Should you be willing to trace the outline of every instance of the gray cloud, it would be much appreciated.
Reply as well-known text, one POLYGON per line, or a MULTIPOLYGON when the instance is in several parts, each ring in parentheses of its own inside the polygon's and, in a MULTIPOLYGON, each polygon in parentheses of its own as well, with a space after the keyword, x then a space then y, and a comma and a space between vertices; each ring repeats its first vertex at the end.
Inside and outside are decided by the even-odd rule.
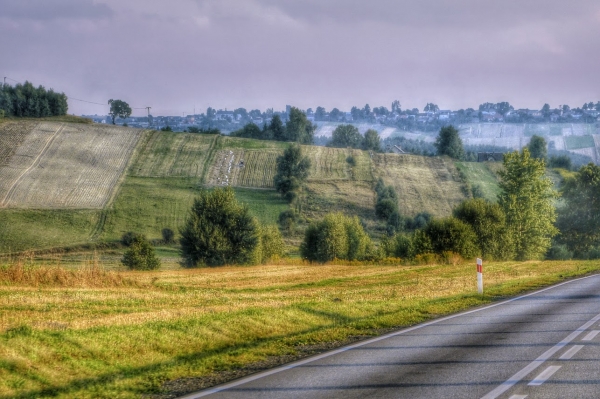
MULTIPOLYGON (((228 0, 126 1, 117 0, 81 1, 0 1, 0 36, 12 38, 4 43, 6 52, 13 56, 0 58, 0 74, 59 89, 74 97, 105 103, 108 98, 123 98, 134 106, 151 106, 156 114, 181 114, 208 107, 282 108, 287 104, 313 108, 318 105, 348 109, 353 105, 387 105, 398 98, 405 107, 422 107, 431 100, 444 108, 476 107, 485 101, 509 101, 519 107, 541 107, 542 103, 580 105, 585 101, 600 101, 600 51, 600 4, 595 0, 575 0, 567 3, 549 0, 416 0, 412 1, 296 0, 228 0), (55 9, 69 5, 80 9, 62 13, 55 9), (57 20, 59 14, 70 15, 70 20, 57 20)), ((72 112, 104 113, 104 108, 72 103, 72 112)))
POLYGON ((87 20, 102 19, 112 17, 113 13, 111 9, 105 5, 101 4, 95 4, 93 0, 2 0, 0 3, 0 17, 12 19, 34 20, 45 21, 60 19, 89 19, 87 20))

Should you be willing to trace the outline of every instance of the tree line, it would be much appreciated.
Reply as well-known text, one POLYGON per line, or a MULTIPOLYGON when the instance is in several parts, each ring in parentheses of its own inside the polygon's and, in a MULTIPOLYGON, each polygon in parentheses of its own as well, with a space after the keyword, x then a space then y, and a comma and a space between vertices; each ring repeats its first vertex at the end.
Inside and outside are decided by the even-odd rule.
POLYGON ((38 117, 59 116, 66 115, 68 110, 67 96, 63 93, 54 92, 52 89, 46 90, 43 86, 35 87, 27 81, 23 84, 18 84, 13 86, 6 84, 0 89, 0 112, 6 116, 21 117, 38 117))
POLYGON ((232 132, 230 136, 238 137, 280 141, 296 142, 302 144, 312 144, 313 142, 316 126, 308 120, 304 112, 295 107, 292 107, 289 114, 289 118, 284 125, 279 115, 274 115, 269 124, 265 124, 262 128, 253 123, 248 123, 241 129, 232 132))

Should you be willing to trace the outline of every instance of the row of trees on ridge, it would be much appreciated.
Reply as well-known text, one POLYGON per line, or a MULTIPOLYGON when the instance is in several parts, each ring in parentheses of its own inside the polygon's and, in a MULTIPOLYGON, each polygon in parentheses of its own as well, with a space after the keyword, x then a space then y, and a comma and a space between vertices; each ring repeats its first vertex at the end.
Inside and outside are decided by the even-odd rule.
POLYGON ((67 96, 63 93, 54 92, 52 89, 46 90, 43 86, 35 87, 29 82, 13 86, 6 84, 0 88, 0 113, 6 116, 21 117, 37 117, 62 116, 67 114, 68 109, 67 96))

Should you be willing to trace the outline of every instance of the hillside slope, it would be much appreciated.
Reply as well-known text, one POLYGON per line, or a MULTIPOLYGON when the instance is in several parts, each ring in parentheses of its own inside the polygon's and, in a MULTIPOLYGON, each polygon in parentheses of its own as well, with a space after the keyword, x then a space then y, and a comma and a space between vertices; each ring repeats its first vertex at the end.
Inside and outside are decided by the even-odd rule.
MULTIPOLYGON (((184 221, 194 197, 203 186, 232 186, 239 200, 248 204, 251 210, 264 223, 275 223, 280 212, 289 207, 272 188, 277 158, 289 144, 212 135, 148 131, 119 127, 46 122, 11 122, 0 125, 0 142, 10 144, 2 147, 0 163, 0 196, 4 209, 0 209, 0 252, 66 246, 101 241, 114 241, 127 231, 144 232, 151 240, 160 238, 162 229, 167 228, 177 231, 184 221)), ((360 216, 372 232, 379 227, 374 212, 375 194, 372 188, 379 177, 398 191, 401 212, 408 217, 426 211, 438 216, 449 215, 453 207, 466 197, 458 170, 450 159, 390 154, 375 154, 360 150, 303 146, 303 151, 311 160, 311 175, 301 194, 298 209, 305 223, 322 217, 328 212, 339 211, 360 216)), ((292 245, 301 237, 302 228, 294 236, 292 245)))
POLYGON ((0 136, 3 146, 0 162, 0 207, 9 208, 57 209, 101 209, 107 205, 143 131, 119 127, 48 122, 17 122, 0 124, 0 136))

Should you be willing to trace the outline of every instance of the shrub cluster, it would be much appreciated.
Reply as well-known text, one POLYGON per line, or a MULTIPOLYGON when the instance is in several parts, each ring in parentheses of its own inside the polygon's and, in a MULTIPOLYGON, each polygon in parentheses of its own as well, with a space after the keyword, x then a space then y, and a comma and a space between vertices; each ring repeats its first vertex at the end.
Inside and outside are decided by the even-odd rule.
POLYGON ((238 203, 231 188, 218 188, 212 191, 202 191, 195 200, 184 226, 180 231, 181 235, 180 242, 184 264, 193 267, 201 265, 216 266, 231 264, 252 264, 264 262, 275 259, 283 254, 284 248, 283 240, 279 231, 276 226, 262 226, 251 216, 247 207, 238 203))
POLYGON ((356 217, 348 217, 340 213, 333 213, 325 216, 323 220, 319 222, 311 224, 306 230, 304 240, 300 248, 302 258, 312 261, 325 262, 335 259, 348 260, 366 260, 374 256, 374 250, 372 242, 370 238, 365 232, 358 218, 356 217))
POLYGON ((134 234, 122 259, 122 263, 127 267, 133 270, 153 270, 160 267, 160 261, 156 255, 153 247, 144 235, 134 234))

